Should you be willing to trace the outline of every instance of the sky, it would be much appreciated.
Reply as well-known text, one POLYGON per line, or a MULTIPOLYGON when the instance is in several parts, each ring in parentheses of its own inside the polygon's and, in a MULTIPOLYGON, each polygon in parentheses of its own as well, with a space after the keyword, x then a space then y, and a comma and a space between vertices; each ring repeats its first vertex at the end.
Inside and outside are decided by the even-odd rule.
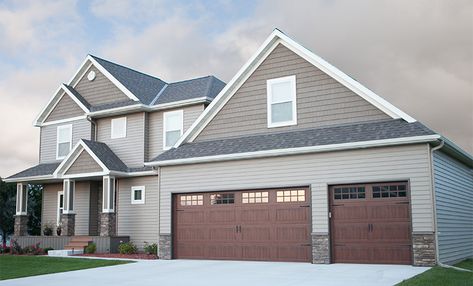
POLYGON ((73 0, 11 1, 0 0, 0 176, 5 177, 38 163, 39 143, 39 128, 31 126, 33 121, 62 82, 68 82, 89 53, 158 77, 166 81, 174 81, 212 74, 227 82, 252 55, 274 28, 278 28, 307 48, 348 74, 408 114, 450 139, 469 152, 473 154, 473 1, 421 0, 387 1, 380 0, 364 1, 295 0, 287 1, 272 0, 244 1, 214 0, 205 1, 115 0, 78 1, 73 0))

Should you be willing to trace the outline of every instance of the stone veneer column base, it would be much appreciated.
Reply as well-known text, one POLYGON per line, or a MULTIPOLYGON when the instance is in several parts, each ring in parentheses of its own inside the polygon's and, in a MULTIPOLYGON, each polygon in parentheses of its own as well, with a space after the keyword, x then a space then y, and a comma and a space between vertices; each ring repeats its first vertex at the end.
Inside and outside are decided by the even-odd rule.
POLYGON ((17 236, 24 236, 28 234, 27 232, 28 228, 27 223, 28 225, 28 216, 26 215, 15 215, 14 228, 14 235, 17 236))
POLYGON ((61 235, 64 236, 73 236, 75 233, 75 214, 61 214, 61 224, 62 230, 61 235))
POLYGON ((116 236, 116 214, 114 213, 101 213, 100 218, 100 236, 116 236))
POLYGON ((172 258, 172 250, 171 246, 172 238, 170 234, 162 234, 159 236, 158 251, 159 259, 163 259, 168 260, 172 258))
POLYGON ((436 265, 436 250, 435 235, 432 233, 428 233, 424 234, 412 234, 413 246, 413 264, 416 266, 432 266, 436 265))
POLYGON ((327 234, 312 234, 312 263, 317 264, 329 264, 330 262, 330 242, 329 235, 327 234))

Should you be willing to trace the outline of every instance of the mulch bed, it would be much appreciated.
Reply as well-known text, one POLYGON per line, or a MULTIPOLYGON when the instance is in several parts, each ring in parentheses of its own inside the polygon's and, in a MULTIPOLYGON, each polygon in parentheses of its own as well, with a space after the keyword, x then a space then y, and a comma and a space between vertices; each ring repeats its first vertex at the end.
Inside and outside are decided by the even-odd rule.
POLYGON ((76 254, 73 256, 81 256, 94 257, 113 258, 134 259, 148 259, 146 260, 158 259, 157 255, 147 254, 143 253, 133 254, 129 254, 109 253, 96 253, 92 254, 76 254))

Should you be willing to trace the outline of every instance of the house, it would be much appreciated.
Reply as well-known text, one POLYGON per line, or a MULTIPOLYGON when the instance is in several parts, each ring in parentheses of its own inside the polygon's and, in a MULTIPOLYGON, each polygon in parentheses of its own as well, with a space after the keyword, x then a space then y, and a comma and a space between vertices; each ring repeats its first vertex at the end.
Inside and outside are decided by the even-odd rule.
POLYGON ((87 234, 95 239, 110 238, 105 244, 110 248, 115 237, 130 239, 141 247, 144 241, 157 242, 159 258, 295 261, 318 263, 374 263, 428 265, 451 263, 473 256, 473 226, 471 219, 473 208, 473 157, 447 139, 414 119, 296 42, 278 30, 274 31, 226 86, 214 76, 171 84, 92 56, 88 57, 78 72, 67 85, 62 85, 34 123, 41 128, 40 164, 6 179, 18 183, 17 212, 14 234, 19 238, 25 235, 25 183, 38 182, 44 184, 43 221, 61 221, 65 232, 57 239, 87 234))

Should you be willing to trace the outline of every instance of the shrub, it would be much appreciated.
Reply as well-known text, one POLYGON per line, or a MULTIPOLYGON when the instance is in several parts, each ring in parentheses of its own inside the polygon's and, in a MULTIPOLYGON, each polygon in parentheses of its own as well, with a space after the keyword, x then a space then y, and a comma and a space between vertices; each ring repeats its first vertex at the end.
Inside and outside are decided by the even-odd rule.
POLYGON ((55 249, 51 247, 47 247, 43 249, 44 253, 47 254, 48 254, 48 251, 53 250, 55 249))
POLYGON ((120 254, 135 254, 137 251, 137 247, 131 242, 128 242, 124 243, 120 243, 118 247, 120 254))
POLYGON ((5 254, 10 253, 10 247, 4 246, 6 247, 0 246, 0 254, 5 254))
POLYGON ((12 239, 10 243, 11 245, 10 250, 12 254, 23 254, 23 248, 18 244, 17 240, 12 239))
POLYGON ((53 228, 52 224, 48 223, 47 222, 44 226, 43 230, 43 234, 46 236, 52 236, 53 234, 53 228))
POLYGON ((147 254, 150 254, 157 255, 157 247, 158 247, 156 243, 148 244, 148 242, 144 242, 144 249, 147 254))
POLYGON ((94 243, 90 243, 85 249, 85 253, 90 254, 92 254, 96 252, 96 244, 94 243))
POLYGON ((27 246, 21 251, 25 254, 32 255, 41 255, 45 252, 44 251, 40 246, 40 244, 39 242, 34 245, 27 246))

